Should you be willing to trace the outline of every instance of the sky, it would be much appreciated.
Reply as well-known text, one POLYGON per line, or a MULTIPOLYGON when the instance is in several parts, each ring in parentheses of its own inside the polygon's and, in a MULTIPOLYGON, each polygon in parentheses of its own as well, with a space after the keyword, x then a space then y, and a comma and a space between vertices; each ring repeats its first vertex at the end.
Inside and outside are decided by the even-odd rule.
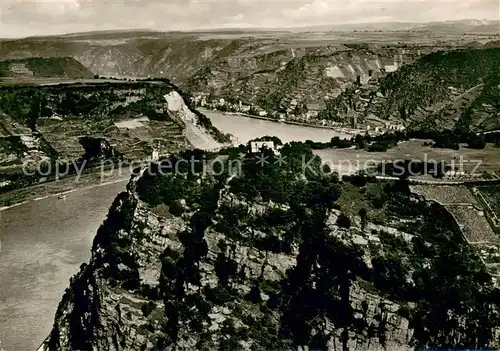
POLYGON ((0 37, 19 37, 99 30, 131 29, 180 30, 215 28, 280 27, 294 27, 323 24, 371 22, 420 22, 465 19, 479 19, 500 20, 500 0, 415 0, 411 1, 395 0, 374 1, 370 0, 230 0, 57 0, 0 0, 0 37))

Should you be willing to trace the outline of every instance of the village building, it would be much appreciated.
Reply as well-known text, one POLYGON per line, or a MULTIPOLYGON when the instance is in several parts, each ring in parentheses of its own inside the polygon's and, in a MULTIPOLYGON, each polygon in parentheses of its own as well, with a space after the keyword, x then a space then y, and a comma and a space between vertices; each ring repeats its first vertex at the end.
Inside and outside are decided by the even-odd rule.
POLYGON ((397 71, 399 67, 398 62, 394 59, 389 59, 387 60, 383 60, 383 67, 386 73, 389 73, 397 71))
POLYGON ((364 85, 368 83, 371 77, 367 74, 363 73, 361 73, 357 75, 356 82, 359 85, 364 85))
POLYGON ((278 152, 277 148, 275 145, 273 141, 251 141, 250 144, 251 153, 256 154, 261 152, 262 150, 267 149, 272 150, 276 155, 278 152))
POLYGON ((319 112, 316 110, 310 110, 308 111, 307 111, 305 115, 306 119, 310 119, 315 118, 318 116, 319 112))
POLYGON ((324 73, 326 77, 337 79, 340 78, 345 78, 345 76, 343 72, 341 70, 338 65, 333 65, 335 66, 326 67, 324 73))
POLYGON ((251 107, 250 105, 242 105, 241 110, 241 112, 245 112, 246 113, 250 111, 251 107))
POLYGON ((450 171, 446 171, 444 175, 447 178, 452 178, 463 177, 467 175, 465 172, 461 171, 449 170, 450 171))
POLYGON ((154 162, 158 161, 159 159, 159 154, 158 150, 154 149, 153 149, 151 157, 151 161, 154 162))

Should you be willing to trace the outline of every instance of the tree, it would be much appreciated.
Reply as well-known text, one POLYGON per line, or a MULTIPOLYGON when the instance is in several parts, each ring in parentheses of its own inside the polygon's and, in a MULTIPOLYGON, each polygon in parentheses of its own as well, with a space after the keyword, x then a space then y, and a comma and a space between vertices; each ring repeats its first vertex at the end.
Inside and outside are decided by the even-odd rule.
POLYGON ((355 186, 360 188, 365 186, 367 182, 367 179, 364 171, 360 171, 360 173, 352 176, 351 179, 351 184, 355 186))
POLYGON ((358 213, 361 218, 361 223, 363 231, 366 225, 367 215, 367 210, 365 208, 361 208, 358 213))
POLYGON ((363 136, 359 134, 357 134, 354 139, 355 144, 357 144, 357 147, 360 149, 364 149, 365 147, 365 140, 363 136))
POLYGON ((484 149, 486 145, 486 142, 484 136, 480 135, 472 135, 469 139, 468 143, 468 147, 470 148, 477 149, 484 149))
POLYGON ((351 219, 346 214, 342 213, 341 213, 337 220, 337 222, 336 224, 340 227, 346 228, 349 229, 351 225, 351 219))

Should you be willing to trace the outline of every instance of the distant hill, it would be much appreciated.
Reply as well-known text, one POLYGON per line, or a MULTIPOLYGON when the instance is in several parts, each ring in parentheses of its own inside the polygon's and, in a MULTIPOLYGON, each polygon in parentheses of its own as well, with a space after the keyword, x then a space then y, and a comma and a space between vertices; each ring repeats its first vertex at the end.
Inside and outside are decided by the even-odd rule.
POLYGON ((152 30, 142 29, 138 29, 136 30, 115 30, 101 31, 79 32, 71 33, 60 35, 55 36, 35 37, 37 36, 26 38, 29 39, 41 38, 46 39, 65 39, 94 40, 108 40, 130 38, 134 38, 162 34, 162 32, 152 30))
POLYGON ((346 89, 340 96, 327 102, 327 108, 320 113, 320 118, 346 121, 350 118, 346 112, 350 107, 354 109, 359 121, 374 120, 384 121, 388 123, 401 123, 412 129, 430 130, 454 130, 480 132, 500 129, 500 65, 500 47, 489 49, 466 49, 431 53, 381 78, 377 86, 364 86, 357 89, 346 89))
POLYGON ((466 20, 431 22, 387 22, 365 23, 353 23, 329 25, 324 25, 310 26, 298 28, 290 28, 299 31, 427 31, 439 33, 451 33, 460 34, 465 33, 490 34, 499 33, 500 27, 500 21, 466 19, 466 20))
POLYGON ((381 117, 397 116, 403 120, 420 123, 425 115, 425 123, 437 124, 441 118, 448 120, 453 119, 457 123, 466 119, 468 127, 475 128, 481 125, 486 129, 499 128, 500 122, 494 108, 500 104, 500 90, 498 86, 500 82, 500 48, 478 50, 467 50, 433 53, 403 68, 399 71, 391 74, 381 82, 381 91, 387 98, 382 111, 381 117), (486 112, 491 109, 491 113, 486 112))
POLYGON ((27 76, 49 78, 89 78, 93 77, 93 73, 74 58, 70 57, 33 57, 31 58, 18 59, 10 60, 0 61, 0 77, 22 77, 27 76))
POLYGON ((420 31, 425 31, 447 33, 465 33, 488 34, 496 34, 500 33, 500 21, 476 20, 460 20, 456 21, 434 22, 423 24, 413 29, 420 31))
POLYGON ((73 57, 96 74, 110 76, 134 76, 145 77, 149 76, 167 78, 181 86, 195 73, 216 59, 238 59, 233 48, 247 44, 245 50, 235 50, 237 54, 242 52, 245 58, 256 57, 255 66, 259 66, 258 57, 261 50, 278 52, 292 48, 304 48, 319 49, 325 47, 338 47, 347 42, 366 43, 389 45, 397 43, 440 46, 444 40, 451 46, 460 45, 468 41, 476 40, 480 42, 497 33, 500 23, 493 21, 471 20, 424 23, 398 22, 321 25, 296 28, 238 28, 213 29, 179 32, 159 32, 143 29, 99 31, 9 40, 0 40, 0 59, 5 60, 33 57, 73 57), (444 32, 443 36, 423 37, 419 31, 429 31, 444 32), (333 34, 331 38, 325 36, 324 32, 349 32, 348 38, 333 34), (478 34, 483 33, 486 37, 463 38, 464 33, 478 34), (389 36, 376 32, 393 32, 389 36), (493 32, 485 27, 497 28, 493 32))
POLYGON ((493 40, 489 42, 487 42, 484 46, 484 48, 500 48, 500 40, 493 40))
MULTIPOLYGON (((485 46, 495 48, 497 36, 490 34, 477 34, 476 28, 499 25, 496 21, 464 20, 426 23, 390 23, 344 24, 264 31, 232 29, 166 33, 142 30, 77 33, 51 37, 0 41, 0 59, 13 61, 0 63, 0 76, 13 75, 11 67, 15 60, 15 75, 30 74, 35 76, 78 77, 94 74, 116 77, 166 78, 199 98, 205 93, 208 102, 225 100, 228 109, 243 104, 238 109, 247 109, 251 104, 256 107, 252 112, 261 109, 277 118, 284 112, 289 120, 316 119, 316 114, 328 110, 319 117, 325 121, 311 121, 315 123, 346 123, 350 97, 357 98, 365 108, 359 111, 358 122, 372 114, 379 119, 382 127, 390 120, 407 124, 419 124, 428 117, 448 122, 440 124, 440 128, 452 128, 476 95, 456 97, 477 85, 471 93, 480 95, 484 86, 477 82, 477 77, 486 78, 483 71, 489 69, 495 60, 473 62, 468 59, 461 63, 452 57, 468 55, 463 53, 481 51, 483 43, 491 41, 485 46), (383 82, 384 98, 370 91, 365 94, 355 93, 357 82, 364 85, 371 74, 371 90, 379 90, 378 83, 383 82), (27 57, 60 57, 49 63, 27 57), (402 118, 400 102, 408 103, 402 118), (402 68, 421 58, 417 65, 407 69, 402 68), (443 52, 426 58, 421 57, 437 51, 443 52), (394 69, 398 71, 385 79, 381 79, 394 69), (412 69, 419 78, 415 84, 412 69), (435 113, 447 115, 437 118, 435 113), (449 57, 443 53, 452 51, 449 57), (447 104, 455 106, 448 109, 447 104)), ((484 125, 492 126, 496 124, 494 118, 485 117, 484 125)))

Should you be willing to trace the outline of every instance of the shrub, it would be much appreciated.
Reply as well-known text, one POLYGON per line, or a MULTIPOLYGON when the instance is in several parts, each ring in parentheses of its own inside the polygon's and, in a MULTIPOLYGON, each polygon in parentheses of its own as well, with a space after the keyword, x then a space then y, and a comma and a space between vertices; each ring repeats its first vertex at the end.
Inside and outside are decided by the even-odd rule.
POLYGON ((141 310, 144 316, 147 317, 156 309, 156 304, 152 301, 147 302, 149 303, 145 303, 141 306, 141 310))
POLYGON ((343 213, 338 217, 336 225, 337 224, 340 228, 341 227, 349 229, 351 226, 351 220, 348 216, 343 213))
POLYGON ((177 200, 176 200, 172 202, 169 207, 169 211, 172 215, 177 216, 181 216, 184 212, 184 208, 181 203, 177 200))

